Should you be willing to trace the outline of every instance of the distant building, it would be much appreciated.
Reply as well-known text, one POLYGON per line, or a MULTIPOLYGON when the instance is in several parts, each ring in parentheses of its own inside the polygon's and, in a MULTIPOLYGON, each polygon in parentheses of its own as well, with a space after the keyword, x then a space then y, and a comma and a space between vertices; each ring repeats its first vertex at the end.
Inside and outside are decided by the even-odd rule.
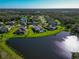
POLYGON ((27 18, 24 17, 20 19, 20 24, 23 25, 27 25, 27 18))

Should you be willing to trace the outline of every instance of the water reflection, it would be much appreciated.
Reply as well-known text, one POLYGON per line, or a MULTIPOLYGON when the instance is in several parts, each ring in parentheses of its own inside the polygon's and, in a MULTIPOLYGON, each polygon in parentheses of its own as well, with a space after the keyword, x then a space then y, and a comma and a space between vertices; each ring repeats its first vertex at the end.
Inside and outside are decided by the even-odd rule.
POLYGON ((63 42, 66 48, 71 52, 79 52, 79 41, 77 36, 67 36, 67 37, 63 39, 66 41, 63 42))

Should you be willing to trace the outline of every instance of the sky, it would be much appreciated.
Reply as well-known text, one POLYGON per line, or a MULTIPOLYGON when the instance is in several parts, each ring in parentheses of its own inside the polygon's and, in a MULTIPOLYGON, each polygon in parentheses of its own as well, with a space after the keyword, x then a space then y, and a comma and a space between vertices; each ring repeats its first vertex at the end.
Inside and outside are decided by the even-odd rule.
POLYGON ((79 8, 79 0, 0 0, 0 8, 79 8))

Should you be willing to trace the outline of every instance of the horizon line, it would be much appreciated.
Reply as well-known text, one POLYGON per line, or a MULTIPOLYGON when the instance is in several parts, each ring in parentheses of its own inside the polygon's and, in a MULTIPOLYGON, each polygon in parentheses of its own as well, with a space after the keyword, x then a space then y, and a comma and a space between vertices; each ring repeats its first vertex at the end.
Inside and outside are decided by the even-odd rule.
POLYGON ((0 8, 1 9, 79 9, 79 8, 0 8))

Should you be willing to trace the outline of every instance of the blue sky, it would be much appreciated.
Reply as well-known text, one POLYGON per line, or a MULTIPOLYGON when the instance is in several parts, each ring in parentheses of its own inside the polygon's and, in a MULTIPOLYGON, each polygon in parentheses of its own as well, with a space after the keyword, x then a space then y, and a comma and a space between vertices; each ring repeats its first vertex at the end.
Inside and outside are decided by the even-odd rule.
POLYGON ((79 8, 79 0, 0 0, 0 8, 79 8))

